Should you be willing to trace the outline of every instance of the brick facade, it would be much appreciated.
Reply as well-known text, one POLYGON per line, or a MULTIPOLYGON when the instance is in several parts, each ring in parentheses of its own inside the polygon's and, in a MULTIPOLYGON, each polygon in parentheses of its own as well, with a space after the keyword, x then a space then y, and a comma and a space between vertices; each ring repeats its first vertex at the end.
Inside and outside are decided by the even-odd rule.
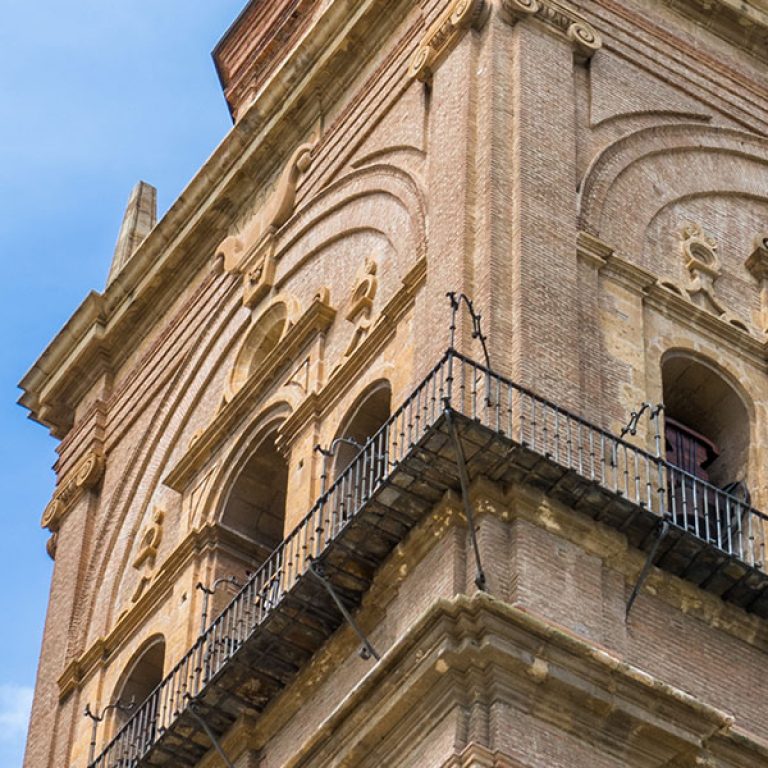
MULTIPOLYGON (((322 447, 331 445, 368 391, 386 380, 394 411, 448 347, 449 291, 464 291, 481 311, 493 369, 615 435, 642 403, 663 400, 662 369, 672 353, 705 362, 743 401, 751 426, 742 476, 754 507, 768 509, 766 374, 768 342, 768 90, 766 86, 768 11, 756 0, 741 7, 715 0, 706 24, 699 5, 606 0, 564 4, 551 0, 381 0, 251 3, 215 52, 236 124, 181 197, 99 293, 86 301, 24 379, 22 403, 60 439, 57 491, 45 514, 55 566, 24 768, 85 768, 92 726, 81 711, 114 702, 149 639, 163 637, 166 674, 198 639, 203 584, 251 570, 260 563, 223 516, 233 487, 264 437, 273 435, 287 468, 284 533, 298 526, 321 492, 322 447)), ((236 767, 402 766, 408 768, 691 766, 768 766, 768 620, 654 567, 627 621, 625 607, 647 555, 620 531, 526 482, 473 476, 470 496, 488 591, 476 592, 473 553, 458 486, 449 488, 377 568, 355 617, 383 659, 363 660, 352 628, 343 624, 260 714, 244 706, 220 744, 236 767)), ((479 359, 480 349, 465 312, 458 319, 456 348, 479 359)), ((655 451, 651 422, 643 419, 631 443, 655 451)), ((119 728, 114 713, 99 726, 97 754, 119 728)), ((235 590, 214 595, 210 616, 223 611, 235 590)), ((196 765, 225 765, 213 748, 196 765)), ((140 765, 175 765, 155 752, 140 765)))

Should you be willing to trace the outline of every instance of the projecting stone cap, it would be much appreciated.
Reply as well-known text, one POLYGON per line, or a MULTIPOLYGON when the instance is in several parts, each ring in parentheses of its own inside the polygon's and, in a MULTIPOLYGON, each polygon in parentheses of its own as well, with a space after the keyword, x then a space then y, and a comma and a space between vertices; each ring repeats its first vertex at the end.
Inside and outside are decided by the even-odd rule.
POLYGON ((755 237, 752 251, 745 261, 745 265, 748 271, 759 281, 768 279, 768 232, 755 237))
POLYGON ((139 181, 133 189, 128 202, 120 230, 107 282, 107 286, 113 281, 121 270, 130 259, 157 222, 157 189, 144 181, 139 181))

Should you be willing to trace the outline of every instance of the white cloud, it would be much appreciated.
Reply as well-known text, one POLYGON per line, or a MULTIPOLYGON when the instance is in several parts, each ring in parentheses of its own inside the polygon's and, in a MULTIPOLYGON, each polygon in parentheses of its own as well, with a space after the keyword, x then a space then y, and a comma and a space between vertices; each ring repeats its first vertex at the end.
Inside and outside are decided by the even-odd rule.
POLYGON ((0 741, 4 742, 23 743, 26 737, 27 728, 34 690, 30 687, 11 684, 0 684, 0 741))

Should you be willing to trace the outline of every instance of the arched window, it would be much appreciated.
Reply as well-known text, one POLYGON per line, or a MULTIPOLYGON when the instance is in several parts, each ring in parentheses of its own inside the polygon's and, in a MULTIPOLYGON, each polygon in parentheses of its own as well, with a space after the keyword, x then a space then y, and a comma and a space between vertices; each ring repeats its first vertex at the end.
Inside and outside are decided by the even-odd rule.
POLYGON ((339 442, 335 455, 333 477, 337 476, 352 462, 359 452, 359 448, 355 444, 361 446, 381 428, 389 418, 391 406, 391 389, 389 383, 385 381, 380 381, 369 387, 350 409, 343 421, 334 439, 339 442))
MULTIPOLYGON (((122 705, 114 710, 114 731, 119 730, 131 716, 148 698, 163 679, 165 656, 165 642, 163 636, 157 636, 144 645, 128 665, 114 696, 113 702, 118 702, 122 705), (129 710, 127 705, 132 705, 129 710)), ((147 720, 146 727, 153 727, 152 723, 147 720)))
POLYGON ((722 489, 746 481, 750 431, 750 420, 746 406, 737 392, 711 363, 679 353, 672 353, 663 360, 662 374, 665 409, 667 453, 670 462, 722 489))
POLYGON ((711 362, 680 352, 672 352, 665 357, 662 364, 662 375, 665 410, 665 444, 667 461, 675 467, 668 472, 670 514, 675 522, 724 548, 729 548, 740 527, 746 507, 730 501, 710 487, 716 487, 747 505, 750 501, 747 478, 750 430, 750 419, 746 405, 736 390, 711 362))
POLYGON ((277 429, 275 428, 262 438, 233 483, 221 517, 222 526, 237 534, 241 546, 255 567, 263 562, 284 538, 285 512, 288 478, 288 463, 276 447, 277 429))
POLYGON ((264 361, 277 346, 284 334, 288 323, 289 310, 284 302, 278 301, 265 311, 248 334, 238 355, 233 370, 230 384, 232 393, 236 393, 245 383, 249 378, 257 374, 264 361))

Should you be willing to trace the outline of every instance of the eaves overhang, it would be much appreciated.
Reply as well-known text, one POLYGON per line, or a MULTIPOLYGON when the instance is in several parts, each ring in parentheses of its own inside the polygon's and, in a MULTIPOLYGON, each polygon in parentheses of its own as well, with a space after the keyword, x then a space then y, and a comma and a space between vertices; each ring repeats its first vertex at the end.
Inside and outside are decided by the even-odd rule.
POLYGON ((73 426, 75 409, 80 399, 105 371, 112 372, 135 349, 142 335, 136 332, 147 319, 146 308, 165 306, 213 256, 215 247, 230 230, 236 212, 274 175, 279 159, 304 138, 313 116, 307 114, 304 94, 316 92, 319 81, 328 80, 326 92, 331 100, 343 91, 346 80, 337 76, 341 70, 354 74, 368 51, 359 42, 374 48, 379 37, 363 34, 374 22, 380 35, 400 21, 407 2, 363 1, 351 13, 346 0, 330 0, 318 13, 310 35, 305 34, 273 69, 238 121, 103 293, 91 292, 20 382, 23 393, 18 402, 30 411, 30 418, 48 427, 54 436, 62 438, 73 426), (352 36, 359 44, 353 50, 344 43, 352 36))

